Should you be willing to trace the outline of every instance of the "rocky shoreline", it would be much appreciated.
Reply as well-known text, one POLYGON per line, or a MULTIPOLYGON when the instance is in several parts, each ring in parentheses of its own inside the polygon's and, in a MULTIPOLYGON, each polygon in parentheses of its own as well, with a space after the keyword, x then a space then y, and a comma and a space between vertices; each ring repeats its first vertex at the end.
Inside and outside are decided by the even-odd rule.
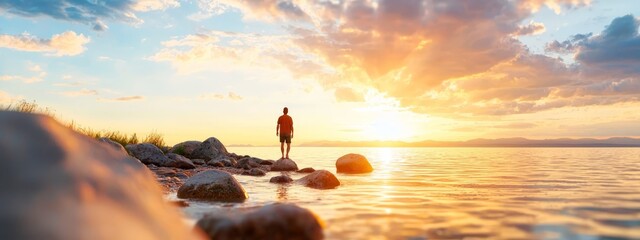
MULTIPOLYGON (((235 179, 234 175, 265 176, 267 172, 276 171, 284 174, 263 180, 275 184, 294 183, 317 189, 332 189, 341 185, 339 180, 331 171, 309 168, 299 169, 297 164, 291 159, 268 160, 229 152, 221 141, 213 136, 203 141, 188 141, 177 144, 165 151, 149 143, 133 144, 124 146, 105 138, 97 141, 65 127, 46 116, 13 112, 0 112, 0 154, 0 179, 14 184, 1 190, 14 193, 1 195, 0 201, 11 203, 0 207, 0 220, 19 226, 31 226, 29 231, 19 227, 0 230, 0 239, 86 239, 88 235, 93 239, 277 239, 322 239, 322 221, 310 210, 298 207, 294 204, 271 204, 253 211, 232 216, 208 215, 198 221, 195 228, 191 230, 181 222, 176 206, 189 205, 186 201, 170 204, 163 198, 163 193, 177 192, 178 199, 220 202, 241 202, 249 197, 241 184, 235 179), (299 179, 291 179, 286 172, 294 172, 306 174, 299 179), (33 201, 45 198, 47 202, 33 201), (32 209, 39 209, 36 216, 32 209), (130 214, 118 214, 124 211, 130 214)), ((365 157, 357 154, 348 154, 336 160, 336 170, 340 173, 364 173, 374 171, 365 157)))

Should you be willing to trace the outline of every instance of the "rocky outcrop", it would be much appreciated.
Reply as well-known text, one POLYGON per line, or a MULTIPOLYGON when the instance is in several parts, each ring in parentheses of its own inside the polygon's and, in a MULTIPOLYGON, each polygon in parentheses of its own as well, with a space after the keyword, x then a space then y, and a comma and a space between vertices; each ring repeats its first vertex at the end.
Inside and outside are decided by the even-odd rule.
POLYGON ((201 143, 199 147, 194 150, 191 158, 199 158, 208 161, 213 159, 217 159, 228 154, 228 152, 224 145, 215 137, 211 137, 201 143))
POLYGON ((209 170, 197 174, 191 177, 178 189, 177 196, 184 199, 195 199, 226 202, 241 202, 248 198, 245 190, 231 174, 225 171, 213 170, 209 170))
POLYGON ((193 169, 196 167, 194 163, 189 159, 183 156, 173 153, 169 153, 165 155, 171 160, 164 165, 164 166, 184 169, 193 169))
POLYGON ((289 159, 279 159, 272 165, 271 166, 271 171, 294 171, 298 170, 298 166, 297 165, 293 160, 289 159))
POLYGON ((159 166, 164 166, 171 161, 166 155, 165 157, 164 153, 159 148, 154 145, 150 143, 143 143, 141 144, 130 144, 126 146, 126 148, 130 154, 138 159, 145 164, 153 164, 159 166))
POLYGON ((234 214, 231 216, 209 215, 199 220, 196 225, 201 229, 212 239, 219 239, 223 240, 230 239, 297 239, 314 240, 323 238, 322 226, 316 216, 310 211, 292 204, 286 204, 278 203, 265 206, 255 211, 244 214, 234 214))
POLYGON ((271 178, 269 182, 272 183, 280 184, 293 182, 293 178, 292 180, 289 176, 282 175, 280 176, 275 176, 271 178))
POLYGON ((184 223, 181 216, 176 208, 166 203, 153 175, 145 166, 135 159, 110 146, 73 131, 50 118, 40 115, 0 111, 0 183, 0 224, 0 239, 94 239, 98 240, 117 239, 195 239, 191 230, 184 223))
POLYGON ((334 174, 326 170, 318 170, 296 181, 299 183, 304 185, 308 187, 319 189, 332 189, 340 185, 339 181, 334 174))
POLYGON ((368 173, 373 171, 372 167, 368 160, 363 155, 350 153, 343 156, 337 159, 336 163, 337 173, 368 173))
POLYGON ((108 145, 112 147, 118 151, 124 154, 128 154, 125 148, 119 143, 112 140, 108 138, 100 138, 97 140, 108 145))
POLYGON ((203 142, 197 141, 187 141, 176 144, 171 148, 170 148, 168 152, 178 154, 186 157, 192 159, 198 157, 194 157, 193 152, 198 148, 199 148, 202 143, 203 142))

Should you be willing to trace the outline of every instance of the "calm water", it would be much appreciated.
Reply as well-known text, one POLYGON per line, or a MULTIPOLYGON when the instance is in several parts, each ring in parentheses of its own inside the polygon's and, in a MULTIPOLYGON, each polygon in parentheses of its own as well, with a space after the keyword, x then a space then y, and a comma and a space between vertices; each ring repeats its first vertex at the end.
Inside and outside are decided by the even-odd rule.
MULTIPOLYGON (((335 160, 346 153, 360 153, 367 157, 375 169, 373 173, 356 175, 336 174, 342 185, 333 190, 316 190, 297 185, 281 186, 268 183, 270 177, 280 174, 273 172, 264 177, 236 176, 249 194, 249 199, 243 204, 222 204, 194 202, 185 211, 190 218, 197 219, 205 213, 250 208, 276 202, 291 202, 310 209, 320 216, 326 224, 325 235, 328 239, 383 239, 504 238, 573 239, 640 238, 640 148, 365 148, 294 148, 290 156, 302 167, 325 169, 335 173, 335 160)), ((279 158, 279 148, 233 148, 229 151, 270 159, 279 158)), ((292 178, 297 179, 305 175, 293 173, 292 178)))

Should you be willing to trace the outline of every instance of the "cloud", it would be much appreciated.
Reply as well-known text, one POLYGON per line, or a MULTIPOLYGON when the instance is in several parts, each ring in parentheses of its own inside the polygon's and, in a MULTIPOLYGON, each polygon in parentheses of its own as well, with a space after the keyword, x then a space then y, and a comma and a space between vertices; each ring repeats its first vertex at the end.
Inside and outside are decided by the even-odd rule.
POLYGON ((358 92, 351 88, 343 87, 338 87, 340 88, 336 88, 334 93, 337 100, 341 102, 361 102, 365 100, 364 96, 362 93, 358 92))
POLYGON ((223 4, 216 0, 197 0, 197 4, 199 11, 195 13, 188 16, 188 18, 194 21, 201 21, 209 18, 213 16, 219 15, 225 12, 229 7, 223 4))
POLYGON ((34 64, 30 64, 27 70, 33 73, 33 75, 31 76, 9 75, 0 75, 0 81, 21 81, 25 83, 34 83, 43 81, 46 76, 47 76, 47 72, 43 70, 42 69, 39 65, 34 64))
POLYGON ((591 68, 599 72, 610 73, 614 71, 619 75, 627 76, 640 74, 640 37, 638 34, 638 29, 640 25, 640 20, 636 19, 632 14, 614 19, 604 30, 601 34, 587 38, 578 42, 578 46, 575 50, 575 60, 579 62, 587 68, 591 68))
POLYGON ((234 101, 239 101, 243 99, 243 97, 233 92, 228 92, 227 94, 217 93, 202 94, 199 98, 202 100, 224 100, 226 99, 234 101))
POLYGON ((105 31, 108 27, 102 20, 116 20, 129 23, 141 23, 142 21, 135 16, 133 7, 137 6, 135 2, 128 0, 95 1, 75 0, 59 0, 37 1, 6 0, 0 2, 0 8, 9 13, 21 16, 34 18, 44 16, 50 17, 56 19, 63 20, 91 25, 95 31, 105 31))
POLYGON ((516 35, 537 35, 542 33, 546 31, 544 24, 535 22, 531 22, 529 25, 521 26, 516 33, 516 35))
POLYGON ((58 0, 36 1, 10 0, 4 0, 0 2, 0 11, 2 11, 23 17, 36 18, 44 16, 51 18, 90 25, 95 31, 104 31, 109 28, 104 21, 113 20, 133 24, 140 24, 144 21, 136 17, 135 12, 142 12, 166 9, 181 6, 178 0, 117 0, 101 1, 79 0, 58 0))
POLYGON ((547 45, 547 52, 574 53, 576 64, 567 64, 562 59, 533 53, 517 38, 522 35, 537 34, 545 30, 544 24, 528 21, 533 13, 546 6, 557 12, 590 4, 588 0, 522 0, 452 1, 418 0, 396 1, 387 0, 371 1, 294 1, 290 3, 305 14, 303 19, 276 9, 277 0, 254 3, 228 0, 219 2, 240 10, 246 15, 268 20, 298 20, 306 23, 287 25, 289 35, 273 36, 212 31, 175 38, 162 44, 166 47, 148 59, 169 62, 181 72, 205 71, 212 66, 222 66, 226 68, 287 67, 296 78, 317 79, 327 91, 332 91, 338 101, 362 101, 362 92, 374 91, 378 94, 397 101, 400 107, 416 112, 448 116, 527 114, 556 108, 604 105, 638 101, 637 49, 637 19, 627 16, 620 20, 614 20, 600 35, 578 34, 563 42, 556 41, 547 45), (614 54, 603 51, 612 46, 614 54))
POLYGON ((162 62, 169 62, 179 73, 186 74, 203 71, 231 71, 249 69, 254 70, 260 68, 269 70, 281 68, 288 65, 294 74, 302 72, 321 72, 325 69, 321 66, 317 56, 307 53, 295 44, 290 36, 282 35, 268 35, 214 31, 203 31, 199 33, 175 38, 161 43, 165 47, 147 59, 151 61, 162 62))
POLYGON ((86 89, 81 89, 83 90, 74 91, 70 91, 60 92, 61 95, 69 97, 87 96, 98 95, 98 91, 94 90, 86 89))
POLYGON ((51 37, 51 39, 40 39, 27 33, 20 35, 0 35, 0 47, 13 49, 21 51, 38 52, 43 52, 51 56, 72 56, 80 54, 87 49, 83 46, 90 42, 90 38, 86 37, 82 34, 78 34, 72 31, 67 31, 60 34, 56 34, 51 37))
POLYGON ((200 11, 188 17, 197 21, 205 19, 215 15, 218 15, 230 9, 239 9, 243 13, 245 18, 251 19, 270 20, 287 20, 306 21, 310 20, 307 14, 297 3, 302 1, 286 0, 263 0, 259 1, 251 0, 198 0, 198 4, 200 11))
POLYGON ((133 10, 142 12, 158 10, 166 10, 164 9, 179 7, 181 3, 176 0, 139 0, 133 4, 132 7, 133 10))
POLYGON ((543 5, 553 10, 557 14, 561 13, 563 7, 571 9, 571 8, 588 6, 591 2, 591 0, 522 0, 522 5, 528 8, 532 11, 538 11, 543 5))
POLYGON ((113 98, 98 98, 98 101, 111 102, 122 102, 137 101, 146 99, 143 97, 145 96, 141 96, 135 95, 137 96, 129 96, 113 98))

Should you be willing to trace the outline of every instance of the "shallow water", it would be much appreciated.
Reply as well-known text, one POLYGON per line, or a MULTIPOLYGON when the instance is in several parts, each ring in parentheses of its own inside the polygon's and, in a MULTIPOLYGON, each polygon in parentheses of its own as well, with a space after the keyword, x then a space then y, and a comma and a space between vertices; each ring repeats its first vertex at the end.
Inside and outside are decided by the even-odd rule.
MULTIPOLYGON (((269 178, 280 174, 272 171, 264 177, 236 176, 248 193, 250 199, 240 204, 191 202, 191 206, 184 209, 187 217, 196 220, 206 213, 251 208, 275 202, 291 202, 313 210, 325 223, 325 236, 329 239, 370 239, 513 238, 564 239, 631 238, 640 239, 640 148, 294 148, 291 155, 300 168, 309 167, 329 170, 335 174, 335 159, 350 152, 364 154, 375 168, 374 172, 367 174, 336 174, 342 185, 335 189, 327 190, 310 189, 296 184, 284 186, 269 183, 269 178)), ((279 158, 279 148, 229 148, 231 152, 269 159, 279 158)), ((305 175, 292 173, 293 180, 305 175)))

